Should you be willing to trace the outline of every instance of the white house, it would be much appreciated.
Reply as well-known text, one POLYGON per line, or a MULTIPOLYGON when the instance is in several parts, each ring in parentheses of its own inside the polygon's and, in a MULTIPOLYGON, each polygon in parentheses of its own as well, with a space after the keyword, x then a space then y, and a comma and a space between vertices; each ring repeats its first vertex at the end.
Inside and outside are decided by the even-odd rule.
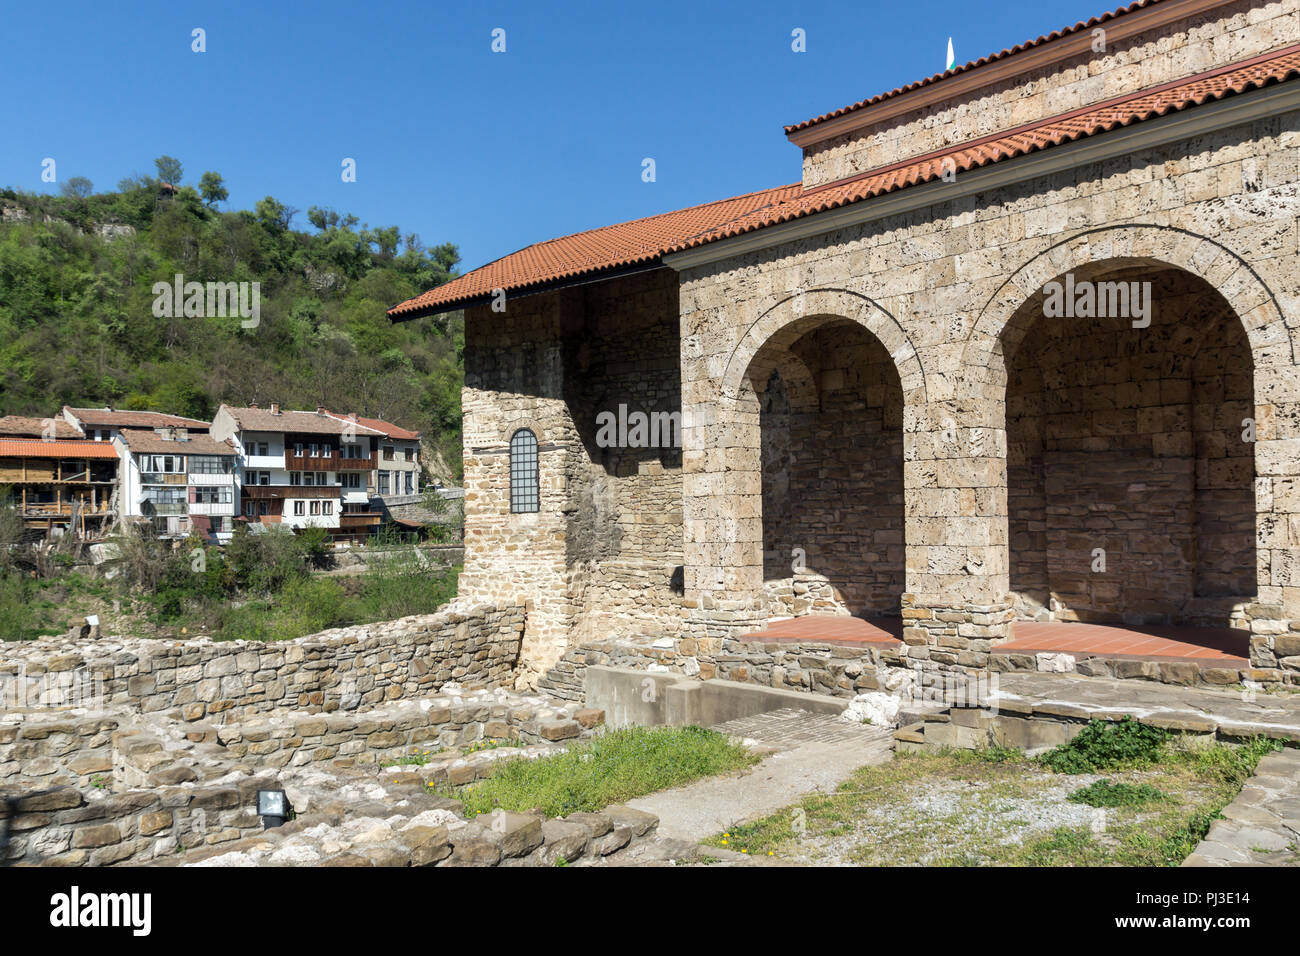
POLYGON ((149 518, 159 536, 179 537, 194 532, 214 535, 219 542, 228 541, 233 530, 232 523, 240 503, 236 472, 236 450, 232 442, 215 439, 206 434, 192 435, 185 429, 165 427, 153 430, 118 428, 112 441, 121 461, 118 512, 121 519, 149 518))

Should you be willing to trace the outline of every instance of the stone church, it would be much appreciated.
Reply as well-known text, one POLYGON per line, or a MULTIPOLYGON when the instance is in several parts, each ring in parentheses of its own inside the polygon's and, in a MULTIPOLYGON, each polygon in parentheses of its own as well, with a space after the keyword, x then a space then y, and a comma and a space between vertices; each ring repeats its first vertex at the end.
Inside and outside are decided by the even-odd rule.
POLYGON ((539 675, 580 642, 622 635, 717 643, 788 618, 862 619, 894 631, 907 658, 933 668, 976 671, 1026 623, 1234 629, 1255 668, 1300 668, 1300 0, 1144 0, 784 129, 803 161, 795 183, 534 244, 392 308, 393 320, 465 310, 464 462, 466 555, 460 594, 489 603, 528 602, 523 663, 539 675))

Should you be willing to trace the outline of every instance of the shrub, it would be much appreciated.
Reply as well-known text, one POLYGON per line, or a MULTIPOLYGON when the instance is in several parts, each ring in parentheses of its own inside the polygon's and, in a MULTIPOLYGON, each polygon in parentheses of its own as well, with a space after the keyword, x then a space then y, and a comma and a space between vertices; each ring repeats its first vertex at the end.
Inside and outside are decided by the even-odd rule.
POLYGON ((1068 743, 1054 748, 1040 758, 1043 765, 1055 772, 1073 774, 1094 772, 1127 767, 1149 765, 1158 759, 1160 748, 1170 736, 1166 730, 1141 724, 1131 715, 1125 715, 1118 723, 1094 720, 1068 743))

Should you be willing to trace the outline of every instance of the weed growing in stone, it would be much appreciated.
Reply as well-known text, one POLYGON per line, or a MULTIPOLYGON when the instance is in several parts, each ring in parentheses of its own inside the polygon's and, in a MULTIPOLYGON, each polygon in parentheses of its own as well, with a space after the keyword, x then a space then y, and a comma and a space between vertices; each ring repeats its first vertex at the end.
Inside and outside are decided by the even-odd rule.
POLYGON ((1110 808, 1124 806, 1137 806, 1159 800, 1165 799, 1165 793, 1146 783, 1136 785, 1123 782, 1115 783, 1108 779, 1104 779, 1075 791, 1066 798, 1072 802, 1085 804, 1089 806, 1110 808))
POLYGON ((1169 738, 1169 731, 1139 723, 1132 715, 1126 715, 1118 722, 1094 720, 1069 742, 1053 749, 1040 758, 1042 765, 1058 773, 1077 774, 1151 765, 1157 761, 1161 747, 1169 738))

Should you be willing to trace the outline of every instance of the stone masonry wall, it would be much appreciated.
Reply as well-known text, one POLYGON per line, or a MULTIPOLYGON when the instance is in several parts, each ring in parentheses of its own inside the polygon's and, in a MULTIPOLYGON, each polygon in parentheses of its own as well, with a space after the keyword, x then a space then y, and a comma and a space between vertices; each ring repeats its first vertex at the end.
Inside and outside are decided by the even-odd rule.
POLYGON ((499 608, 456 601, 433 614, 331 630, 292 641, 269 643, 245 642, 114 640, 91 642, 55 638, 5 645, 0 668, 0 702, 5 710, 44 704, 40 695, 52 691, 66 699, 69 690, 80 700, 102 706, 124 706, 145 714, 178 708, 188 721, 291 708, 325 712, 432 694, 450 680, 498 684, 512 680, 526 620, 522 607, 499 608), (65 688, 62 675, 72 678, 65 688))
POLYGON ((602 411, 680 412, 675 273, 662 270, 614 282, 513 299, 500 314, 486 307, 468 310, 464 405, 466 558, 459 593, 486 602, 529 601, 529 625, 522 652, 521 685, 530 684, 582 634, 674 627, 681 616, 680 448, 599 447, 595 417, 602 411), (537 514, 510 513, 509 440, 516 430, 529 427, 539 440, 540 508, 537 514))
MULTIPOLYGON (((1084 271, 1072 278, 1151 281, 1151 326, 1135 329, 1127 318, 1034 321, 1014 352, 1009 368, 1007 398, 1009 523, 1011 540, 1011 585, 1022 616, 1045 619, 1109 621, 1136 624, 1203 619, 1205 623, 1227 624, 1236 602, 1249 601, 1255 587, 1253 460, 1251 443, 1243 439, 1243 422, 1252 416, 1250 343, 1216 290, 1176 270, 1136 271, 1107 276, 1084 271), (1095 570, 1094 549, 1105 551, 1105 571, 1095 570)), ((1033 296, 1024 307, 1027 313, 1042 315, 1042 295, 1033 296)))
MULTIPOLYGON (((1300 268, 1295 222, 1300 210, 1300 114, 1293 112, 1127 156, 685 270, 682 274, 684 448, 685 580, 692 633, 712 636, 752 629, 764 601, 761 519, 749 503, 761 490, 759 407, 744 381, 768 342, 818 315, 848 317, 880 340, 899 370, 903 393, 907 584, 914 610, 978 608, 989 624, 977 625, 968 609, 964 648, 973 667, 988 662, 983 647, 1005 637, 1012 616, 1007 506, 1006 341, 1019 341, 1034 323, 1021 308, 1051 278, 1099 266, 1187 272, 1219 292, 1249 339, 1253 412, 1257 573, 1248 609, 1256 666, 1274 667, 1273 639, 1300 621, 1300 376, 1297 372, 1300 268)), ((1217 474, 1226 483, 1244 467, 1225 451, 1241 443, 1240 400, 1226 390, 1198 414, 1194 440, 1209 450, 1197 479, 1208 492, 1203 475, 1217 474)), ((1223 523, 1223 534, 1238 534, 1242 523, 1236 503, 1219 501, 1195 520, 1223 523)), ((1195 532, 1204 541, 1221 532, 1203 524, 1195 532)), ((1232 578, 1215 582, 1215 589, 1241 586, 1232 578)))
POLYGON ((1185 18, 1165 28, 1109 43, 1103 53, 1090 51, 1055 65, 1017 73, 1013 78, 805 148, 803 162, 803 184, 810 188, 990 134, 996 134, 1079 107, 1098 103, 1294 43, 1300 34, 1300 9, 1294 0, 1239 0, 1211 13, 1185 18))
POLYGON ((851 614, 897 613, 904 584, 902 449, 902 394, 892 362, 879 343, 853 323, 838 323, 809 332, 790 346, 791 356, 808 374, 787 387, 777 372, 767 384, 760 413, 763 483, 762 506, 763 573, 765 582, 792 578, 796 548, 804 566, 798 569, 828 579, 851 614), (791 399, 789 391, 802 382, 817 383, 791 399))

